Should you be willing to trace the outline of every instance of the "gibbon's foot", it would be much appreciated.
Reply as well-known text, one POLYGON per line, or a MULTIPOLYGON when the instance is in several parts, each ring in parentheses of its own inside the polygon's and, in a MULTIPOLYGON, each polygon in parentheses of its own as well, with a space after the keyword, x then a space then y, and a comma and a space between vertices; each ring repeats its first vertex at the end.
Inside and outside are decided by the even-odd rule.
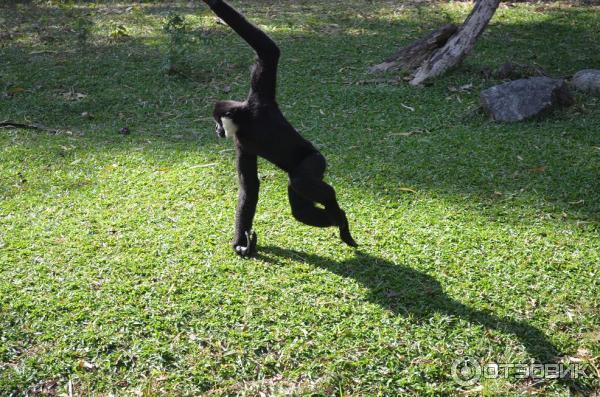
POLYGON ((236 253, 240 256, 244 258, 248 258, 252 256, 256 252, 256 248, 257 236, 255 232, 251 231, 251 233, 245 230, 246 242, 246 246, 238 245, 234 245, 234 249, 236 253))
POLYGON ((343 216, 342 223, 339 225, 340 237, 343 242, 352 247, 358 247, 358 245, 353 238, 350 233, 348 222, 344 212, 342 211, 343 216))

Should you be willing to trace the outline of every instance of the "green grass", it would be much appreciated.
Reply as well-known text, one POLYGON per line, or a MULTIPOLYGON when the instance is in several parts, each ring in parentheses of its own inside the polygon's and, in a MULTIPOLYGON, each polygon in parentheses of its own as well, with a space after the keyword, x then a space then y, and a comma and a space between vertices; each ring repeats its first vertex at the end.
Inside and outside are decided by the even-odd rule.
POLYGON ((565 361, 599 364, 600 346, 600 99, 577 94, 577 105, 541 120, 508 125, 493 123, 475 112, 479 91, 498 82, 483 79, 477 70, 506 62, 535 63, 558 77, 600 64, 600 12, 595 8, 561 3, 503 6, 462 67, 421 90, 404 85, 360 85, 368 67, 446 20, 460 22, 470 10, 467 3, 436 4, 350 1, 346 2, 234 2, 276 39, 282 49, 279 102, 292 123, 324 152, 329 161, 328 181, 334 185, 360 247, 356 252, 340 244, 334 229, 314 229, 293 221, 287 201, 285 175, 264 161, 260 163, 261 194, 255 224, 259 239, 259 257, 248 261, 237 258, 230 249, 237 187, 231 142, 216 139, 210 113, 214 99, 243 98, 248 90, 248 68, 254 57, 245 44, 201 6, 190 7, 187 3, 149 4, 105 3, 76 6, 38 5, 0 5, 0 120, 36 122, 62 131, 58 134, 32 130, 0 129, 0 395, 111 395, 344 395, 549 395, 590 394, 599 387, 598 379, 532 382, 511 377, 462 387, 451 378, 451 363, 466 355, 488 362, 565 361), (194 43, 183 53, 189 65, 185 77, 164 75, 169 40, 162 28, 170 10, 186 16, 194 43), (81 22, 93 22, 87 38, 79 39, 81 22), (471 83, 474 90, 457 93, 449 88, 471 83), (117 132, 127 125, 132 133, 124 137, 117 132))

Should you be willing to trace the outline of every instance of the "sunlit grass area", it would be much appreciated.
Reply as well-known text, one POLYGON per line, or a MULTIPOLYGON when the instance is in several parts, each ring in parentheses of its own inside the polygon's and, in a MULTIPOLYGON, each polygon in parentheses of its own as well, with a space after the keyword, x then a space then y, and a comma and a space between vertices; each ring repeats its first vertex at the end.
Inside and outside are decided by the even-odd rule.
POLYGON ((487 379, 466 387, 452 378, 452 363, 468 355, 484 363, 565 362, 598 367, 600 352, 600 99, 576 93, 576 105, 539 120, 510 125, 492 123, 477 111, 479 91, 500 81, 485 79, 481 71, 509 61, 539 66, 552 76, 563 77, 600 64, 600 11, 596 8, 567 2, 503 5, 463 66, 421 90, 402 84, 365 84, 368 68, 440 24, 462 21, 470 10, 470 3, 255 1, 233 3, 274 37, 282 49, 278 102, 289 120, 320 148, 329 161, 327 180, 334 186, 360 246, 357 252, 341 245, 335 230, 311 228, 293 221, 287 201, 286 176, 266 162, 259 162, 261 193, 255 225, 259 240, 258 258, 239 260, 230 249, 237 189, 232 142, 216 139, 210 112, 215 99, 245 98, 253 55, 246 45, 199 2, 112 3, 0 5, 0 120, 42 125, 55 131, 0 128, 0 396, 8 395, 319 395, 361 396, 366 395, 589 395, 599 387, 598 377, 569 380, 487 379), (185 18, 178 45, 164 27, 176 14, 185 18))

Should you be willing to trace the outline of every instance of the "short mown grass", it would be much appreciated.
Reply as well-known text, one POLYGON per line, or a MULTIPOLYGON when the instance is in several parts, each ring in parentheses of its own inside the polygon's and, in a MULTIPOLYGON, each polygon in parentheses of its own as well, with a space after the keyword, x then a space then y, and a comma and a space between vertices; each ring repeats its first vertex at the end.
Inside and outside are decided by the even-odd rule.
POLYGON ((261 194, 255 224, 259 237, 258 258, 239 260, 230 249, 237 189, 232 143, 215 138, 210 112, 214 99, 245 98, 253 53, 200 3, 103 3, 64 5, 57 1, 0 6, 0 120, 42 124, 58 131, 0 129, 0 396, 39 395, 358 395, 549 395, 590 394, 599 387, 598 378, 536 381, 508 377, 461 387, 451 376, 452 362, 468 355, 484 362, 576 362, 598 367, 600 351, 600 100, 577 93, 575 106, 540 120, 508 125, 492 123, 476 111, 479 91, 499 82, 485 79, 478 71, 510 61, 541 66, 550 74, 563 77, 600 64, 600 13, 598 8, 570 3, 503 4, 463 67, 419 90, 405 85, 358 84, 372 78, 364 71, 403 45, 447 21, 461 22, 469 11, 469 3, 265 1, 233 2, 274 37, 282 49, 278 99, 285 114, 329 159, 328 181, 335 187, 361 249, 355 251, 340 244, 334 229, 314 229, 293 221, 287 201, 285 175, 264 161, 260 163, 261 194), (173 41, 163 28, 175 12, 187 21, 183 50, 177 52, 181 68, 169 75, 165 71, 173 41), (126 126, 130 135, 118 134, 126 126))

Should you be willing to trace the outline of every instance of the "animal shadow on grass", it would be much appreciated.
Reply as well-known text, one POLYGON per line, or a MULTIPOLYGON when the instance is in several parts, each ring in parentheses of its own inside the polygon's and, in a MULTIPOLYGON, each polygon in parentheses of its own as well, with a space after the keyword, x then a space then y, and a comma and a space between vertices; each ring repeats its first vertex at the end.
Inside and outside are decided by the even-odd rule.
MULTIPOLYGON (((289 259, 325 269, 341 276, 354 279, 370 290, 369 300, 401 316, 411 315, 418 320, 426 320, 436 313, 440 313, 461 318, 473 323, 508 334, 516 336, 525 347, 530 356, 538 363, 557 363, 558 349, 551 343, 543 332, 525 322, 499 317, 488 311, 470 308, 445 294, 439 282, 430 276, 411 268, 360 252, 353 258, 340 262, 334 261, 315 255, 272 246, 261 247, 259 259, 275 264, 281 263, 278 259, 289 259)), ((581 390, 581 387, 574 378, 565 382, 569 387, 581 390)))

